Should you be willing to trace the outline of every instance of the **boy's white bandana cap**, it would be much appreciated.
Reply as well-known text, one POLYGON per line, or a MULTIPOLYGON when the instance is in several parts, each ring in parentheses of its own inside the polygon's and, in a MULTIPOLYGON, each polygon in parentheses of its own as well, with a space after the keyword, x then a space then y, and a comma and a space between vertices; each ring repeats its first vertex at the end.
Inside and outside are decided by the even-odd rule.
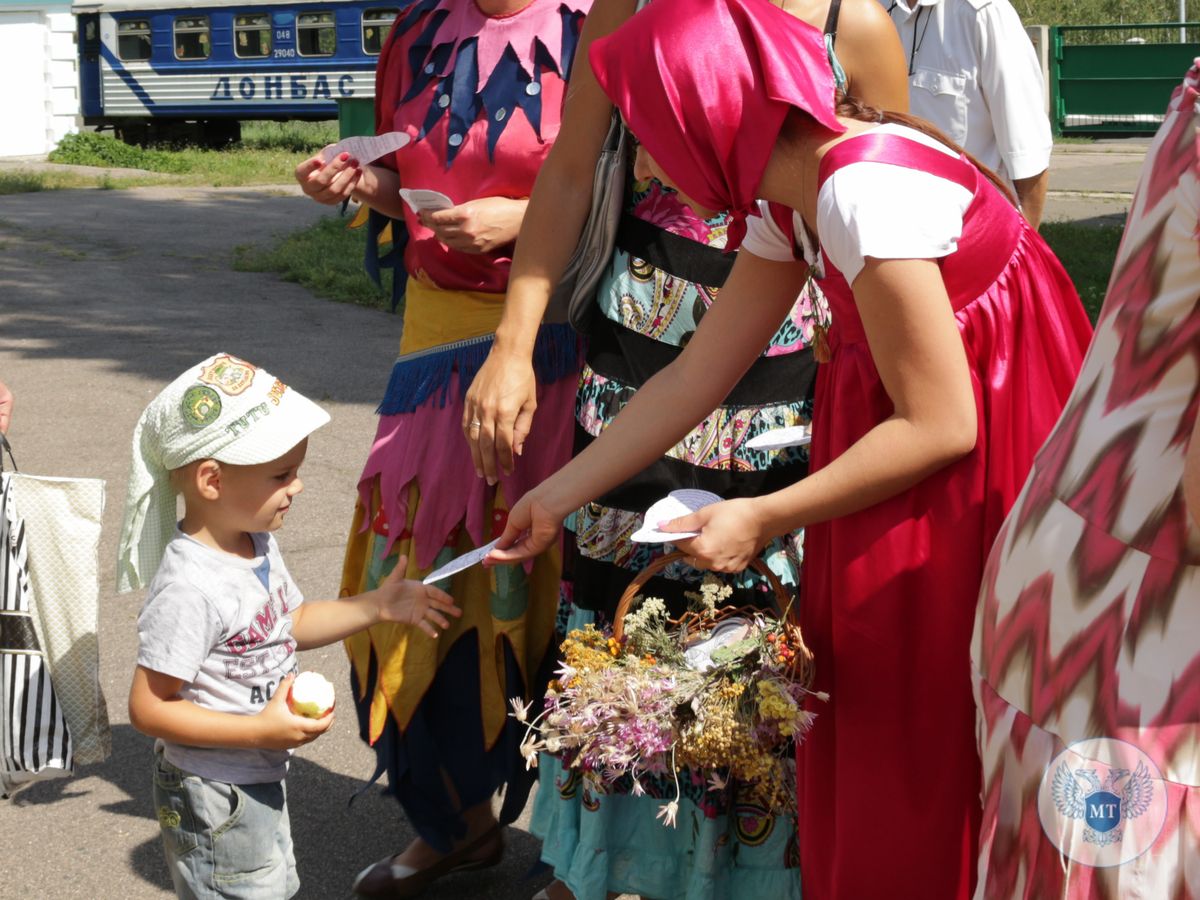
POLYGON ((117 565, 117 591, 123 592, 143 587, 153 575, 176 528, 176 499, 169 472, 198 460, 210 458, 233 465, 255 465, 278 459, 330 419, 324 410, 259 367, 222 352, 189 369, 164 389, 141 414, 133 435, 133 454, 117 565))

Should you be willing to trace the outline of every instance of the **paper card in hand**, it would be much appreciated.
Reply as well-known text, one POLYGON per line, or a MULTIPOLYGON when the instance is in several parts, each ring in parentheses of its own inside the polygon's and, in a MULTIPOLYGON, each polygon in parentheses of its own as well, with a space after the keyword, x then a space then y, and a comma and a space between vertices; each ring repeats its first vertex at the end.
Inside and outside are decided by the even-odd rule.
POLYGON ((499 537, 489 543, 460 556, 432 572, 423 579, 423 584, 429 585, 437 581, 445 579, 457 573, 480 563, 499 542, 499 537))
POLYGON ((414 212, 418 214, 423 211, 436 211, 450 208, 455 205, 451 198, 444 194, 435 190, 401 188, 399 193, 401 197, 414 212))
POLYGON ((410 135, 400 132, 390 132, 381 135, 371 136, 354 136, 346 138, 322 150, 322 160, 327 163, 343 153, 347 153, 361 164, 365 165, 406 146, 411 140, 410 135))
POLYGON ((746 446, 751 449, 768 450, 777 450, 792 447, 805 446, 812 441, 811 426, 807 425, 796 426, 770 430, 759 435, 747 442, 746 446))
POLYGON ((632 534, 630 538, 634 542, 653 543, 665 543, 698 536, 699 532, 665 532, 658 530, 659 523, 688 515, 705 506, 722 501, 721 497, 708 491, 689 489, 680 489, 669 493, 668 496, 654 503, 645 514, 642 527, 632 534))

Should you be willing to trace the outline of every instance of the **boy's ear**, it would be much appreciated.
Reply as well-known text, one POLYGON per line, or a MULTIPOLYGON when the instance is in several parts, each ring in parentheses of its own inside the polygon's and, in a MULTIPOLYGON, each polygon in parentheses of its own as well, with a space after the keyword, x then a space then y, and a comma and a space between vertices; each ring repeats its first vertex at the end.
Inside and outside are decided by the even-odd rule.
POLYGON ((221 486, 221 471, 220 464, 214 459, 204 459, 196 467, 193 475, 195 488, 199 497, 205 500, 215 500, 219 498, 221 486))

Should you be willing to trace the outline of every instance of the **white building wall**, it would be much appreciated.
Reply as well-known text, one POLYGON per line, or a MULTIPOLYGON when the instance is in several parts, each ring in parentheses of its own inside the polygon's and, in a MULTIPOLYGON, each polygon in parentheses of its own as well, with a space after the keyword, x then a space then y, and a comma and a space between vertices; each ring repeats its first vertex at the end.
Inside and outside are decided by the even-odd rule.
POLYGON ((5 87, 0 93, 0 157, 44 154, 52 150, 65 135, 76 130, 76 120, 79 113, 78 79, 74 35, 74 19, 67 4, 24 7, 6 4, 0 7, 0 83, 5 87))
POLYGON ((80 114, 78 56, 75 35, 75 19, 67 5, 47 12, 45 18, 47 29, 46 60, 45 72, 47 89, 46 108, 47 128, 46 137, 47 143, 46 152, 52 150, 65 135, 77 131, 77 118, 80 114))

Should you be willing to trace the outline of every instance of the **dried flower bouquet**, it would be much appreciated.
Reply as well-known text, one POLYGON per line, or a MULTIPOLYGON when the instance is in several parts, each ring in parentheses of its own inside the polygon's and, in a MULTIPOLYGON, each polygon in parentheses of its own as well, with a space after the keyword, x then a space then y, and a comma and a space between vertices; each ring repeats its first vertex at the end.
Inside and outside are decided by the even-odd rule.
POLYGON ((798 627, 788 621, 789 601, 783 587, 762 562, 755 565, 773 587, 779 614, 722 606, 732 589, 708 575, 697 593, 689 594, 690 609, 681 619, 671 620, 662 599, 637 597, 637 592, 651 575, 683 555, 671 553, 640 574, 621 598, 612 635, 591 627, 571 632, 561 646, 563 658, 539 715, 531 718, 530 705, 512 699, 513 716, 529 726, 521 749, 528 766, 534 766, 541 751, 557 756, 565 767, 577 769, 601 791, 629 776, 635 796, 642 793, 642 776, 674 776, 676 795, 658 814, 665 824, 674 826, 680 797, 678 773, 686 768, 700 774, 713 791, 723 789, 731 778, 743 783, 768 808, 790 812, 794 801, 790 765, 791 748, 811 727, 815 714, 803 707, 807 694, 826 700, 825 694, 811 692, 812 660, 798 627))

